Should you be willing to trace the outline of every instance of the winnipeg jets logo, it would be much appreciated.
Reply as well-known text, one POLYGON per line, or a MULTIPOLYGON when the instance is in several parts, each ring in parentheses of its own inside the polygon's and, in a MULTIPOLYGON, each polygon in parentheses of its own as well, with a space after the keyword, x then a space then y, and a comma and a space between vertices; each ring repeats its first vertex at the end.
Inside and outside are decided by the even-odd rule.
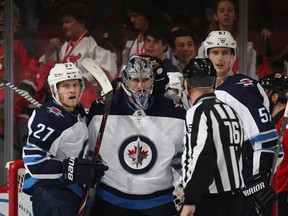
POLYGON ((148 151, 143 150, 143 146, 140 146, 140 138, 138 138, 137 142, 137 146, 133 146, 135 147, 131 150, 128 149, 128 154, 130 159, 131 158, 133 162, 132 161, 132 165, 136 165, 136 167, 143 165, 142 161, 147 158, 148 154, 148 151))
POLYGON ((244 78, 240 80, 241 81, 235 84, 240 84, 244 86, 244 87, 253 86, 253 81, 251 79, 247 78, 244 78))
POLYGON ((48 111, 49 112, 55 114, 58 118, 59 116, 64 117, 64 116, 58 108, 54 107, 47 107, 48 111))
POLYGON ((154 166, 157 156, 157 151, 154 143, 148 138, 141 135, 136 135, 131 137, 130 137, 123 141, 119 150, 118 154, 120 162, 123 168, 127 171, 134 174, 141 174, 147 172, 154 166))

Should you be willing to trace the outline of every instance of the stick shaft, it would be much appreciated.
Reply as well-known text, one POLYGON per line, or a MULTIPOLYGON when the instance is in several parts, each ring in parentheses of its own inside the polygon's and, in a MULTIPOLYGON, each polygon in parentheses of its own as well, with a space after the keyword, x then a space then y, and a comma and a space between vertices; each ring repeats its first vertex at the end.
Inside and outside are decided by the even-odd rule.
MULTIPOLYGON (((83 66, 89 71, 98 82, 102 88, 103 92, 106 94, 105 97, 105 104, 104 111, 101 122, 97 137, 92 160, 94 162, 96 162, 98 156, 104 133, 110 109, 112 98, 113 93, 113 89, 111 83, 107 77, 104 71, 91 59, 85 58, 82 62, 83 66)), ((80 207, 78 212, 78 216, 84 216, 85 214, 85 207, 86 205, 89 192, 89 187, 85 186, 84 193, 82 197, 80 207)))
POLYGON ((39 108, 43 105, 42 104, 35 100, 27 91, 20 89, 14 85, 10 82, 1 78, 0 77, 0 82, 1 82, 14 91, 22 97, 26 99, 29 102, 38 108, 39 108))
POLYGON ((271 173, 269 181, 269 185, 271 185, 273 178, 274 173, 276 168, 278 158, 282 145, 284 135, 286 130, 286 126, 288 118, 288 103, 286 103, 286 107, 285 108, 283 121, 281 126, 277 142, 274 153, 273 158, 273 162, 271 170, 271 173))

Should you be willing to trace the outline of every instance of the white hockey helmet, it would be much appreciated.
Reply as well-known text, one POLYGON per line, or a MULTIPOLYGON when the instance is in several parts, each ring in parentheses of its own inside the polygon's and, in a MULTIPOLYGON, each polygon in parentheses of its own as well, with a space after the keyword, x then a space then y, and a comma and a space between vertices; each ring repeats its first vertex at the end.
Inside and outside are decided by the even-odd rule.
POLYGON ((183 82, 184 84, 183 74, 179 72, 169 72, 167 74, 169 78, 168 89, 165 91, 164 96, 171 99, 177 103, 179 103, 182 101, 181 97, 183 90, 184 92, 184 87, 183 82), (175 90, 175 88, 178 92, 176 94, 175 90))
POLYGON ((48 84, 49 84, 52 95, 52 97, 56 100, 61 103, 58 98, 57 88, 57 84, 62 81, 78 79, 80 80, 80 84, 82 88, 80 98, 79 96, 79 101, 84 90, 84 83, 81 70, 77 68, 74 64, 70 62, 70 63, 56 63, 50 71, 48 78, 48 84))
POLYGON ((183 74, 179 72, 169 72, 171 73, 167 73, 167 74, 169 78, 169 80, 168 87, 172 89, 177 89, 179 95, 184 91, 184 87, 183 82, 184 84, 183 74))
POLYGON ((204 49, 204 57, 207 58, 208 58, 208 53, 210 48, 215 48, 219 47, 224 48, 231 48, 233 52, 234 56, 236 56, 236 52, 237 44, 231 33, 228 31, 222 31, 218 30, 220 31, 214 31, 210 32, 203 43, 204 49))
POLYGON ((149 104, 149 100, 153 91, 155 76, 152 64, 150 62, 147 58, 139 56, 132 56, 129 60, 127 64, 121 72, 122 82, 122 86, 124 90, 129 97, 131 97, 134 102, 135 107, 138 109, 145 110, 148 108, 149 104), (142 89, 142 93, 141 91, 133 90, 130 86, 130 80, 136 78, 150 78, 152 82, 151 86, 147 89, 142 89))

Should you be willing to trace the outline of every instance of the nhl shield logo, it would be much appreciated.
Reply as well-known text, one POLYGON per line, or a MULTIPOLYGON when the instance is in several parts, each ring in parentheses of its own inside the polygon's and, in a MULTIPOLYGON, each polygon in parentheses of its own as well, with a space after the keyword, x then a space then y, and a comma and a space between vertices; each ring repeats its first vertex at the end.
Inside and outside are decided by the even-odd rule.
POLYGON ((127 171, 134 174, 141 174, 147 172, 152 168, 155 163, 157 156, 157 151, 154 143, 148 138, 141 135, 136 135, 126 139, 121 145, 118 154, 120 162, 123 168, 127 171))

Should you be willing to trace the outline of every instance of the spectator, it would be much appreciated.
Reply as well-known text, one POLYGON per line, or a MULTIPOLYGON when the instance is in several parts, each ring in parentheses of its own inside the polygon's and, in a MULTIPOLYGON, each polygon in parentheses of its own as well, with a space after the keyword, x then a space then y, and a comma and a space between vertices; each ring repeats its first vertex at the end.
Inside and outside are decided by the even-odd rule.
POLYGON ((246 200, 240 189, 244 186, 244 181, 242 176, 244 157, 243 145, 244 135, 242 122, 236 111, 226 104, 217 99, 214 92, 216 77, 216 71, 213 66, 212 62, 208 59, 192 59, 185 68, 183 72, 185 77, 185 86, 193 106, 187 111, 186 120, 186 135, 182 160, 182 165, 184 193, 184 204, 180 216, 194 215, 195 210, 195 215, 234 216, 247 216, 246 200))
MULTIPOLYGON (((127 65, 121 73, 124 91, 120 91, 113 95, 111 107, 102 141, 100 152, 102 158, 107 164, 109 168, 104 177, 96 189, 96 197, 94 207, 91 211, 103 216, 138 215, 163 216, 173 216, 175 208, 173 201, 173 181, 172 166, 179 171, 180 158, 184 133, 184 126, 185 110, 180 107, 175 107, 174 102, 160 94, 152 95, 152 91, 155 73, 162 71, 160 69, 154 72, 150 61, 144 57, 138 56, 133 56, 129 61, 127 65), (115 125, 122 125, 116 130, 115 125)), ((91 139, 90 152, 89 156, 93 154, 95 142, 101 121, 103 105, 94 103, 89 112, 89 136, 91 139)))
POLYGON ((145 31, 144 36, 144 44, 145 54, 154 57, 159 58, 163 63, 165 69, 167 73, 179 72, 178 68, 172 64, 171 60, 167 58, 166 59, 165 53, 168 49, 170 47, 171 41, 171 33, 168 27, 164 25, 152 25, 145 31))
POLYGON ((256 30, 263 38, 265 40, 269 39, 271 35, 274 28, 273 27, 269 22, 270 18, 269 11, 269 7, 268 0, 260 0, 262 1, 256 0, 250 0, 248 6, 248 29, 256 30))
POLYGON ((152 3, 152 1, 142 0, 130 0, 127 4, 127 13, 129 17, 131 23, 132 23, 134 30, 136 30, 136 35, 133 35, 130 40, 129 38, 127 41, 122 56, 123 61, 122 65, 125 66, 131 56, 143 54, 145 52, 144 45, 144 33, 149 27, 149 25, 156 24, 160 24, 162 19, 160 15, 158 15, 159 11, 157 11, 157 8, 152 3))
POLYGON ((151 56, 156 57, 160 59, 166 64, 165 62, 167 62, 167 66, 168 66, 174 69, 169 69, 166 66, 167 72, 173 72, 177 71, 177 67, 173 66, 170 60, 165 58, 164 54, 168 49, 170 45, 171 41, 171 33, 168 27, 164 25, 150 25, 150 27, 145 31, 144 36, 144 53, 151 56))
POLYGON ((29 135, 26 144, 23 149, 23 158, 26 171, 23 191, 33 197, 32 202, 33 212, 34 216, 41 215, 66 216, 77 215, 83 193, 83 183, 88 187, 95 187, 96 181, 99 181, 108 167, 100 163, 95 164, 87 159, 88 131, 86 123, 86 114, 83 108, 79 103, 84 87, 84 82, 82 78, 82 72, 72 63, 65 63, 63 64, 55 64, 51 70, 48 79, 49 84, 52 93, 53 99, 34 111, 29 121, 29 135))
POLYGON ((195 58, 195 57, 197 53, 198 43, 198 39, 196 35, 193 32, 186 28, 181 28, 171 33, 172 34, 172 38, 171 49, 173 55, 178 61, 178 65, 177 65, 180 71, 182 72, 185 67, 191 59, 195 58))
POLYGON ((39 24, 40 21, 38 12, 39 8, 37 2, 37 0, 28 0, 24 1, 18 0, 14 0, 14 2, 19 8, 21 12, 20 15, 21 19, 21 23, 24 27, 28 29, 32 32, 34 33, 38 30, 39 24))
POLYGON ((274 125, 271 120, 269 109, 269 101, 263 89, 257 81, 251 78, 239 73, 234 74, 231 68, 236 57, 236 52, 237 44, 230 32, 226 31, 212 31, 203 43, 204 47, 204 55, 212 61, 213 65, 217 72, 216 87, 215 94, 220 100, 229 105, 239 114, 244 126, 244 137, 246 153, 247 158, 244 169, 244 178, 246 186, 249 189, 256 185, 261 184, 265 185, 262 191, 256 191, 250 196, 249 215, 257 215, 255 208, 255 202, 264 215, 271 210, 271 207, 276 198, 273 190, 268 184, 272 163, 274 151, 278 135, 274 125), (269 199, 264 199, 261 196, 264 191, 268 195, 269 199), (256 199, 251 199, 256 197, 256 199))
POLYGON ((66 5, 60 10, 60 16, 63 22, 63 28, 67 36, 70 40, 63 43, 60 39, 56 38, 51 39, 46 49, 45 55, 40 59, 40 62, 46 62, 39 71, 39 76, 41 79, 39 82, 38 91, 41 99, 42 91, 47 92, 42 89, 46 81, 51 66, 56 62, 71 62, 77 65, 83 72, 83 77, 85 78, 85 82, 88 87, 84 92, 81 102, 87 111, 91 104, 97 97, 97 93, 94 88, 98 86, 97 85, 92 76, 86 71, 82 65, 82 60, 87 57, 92 59, 99 65, 108 72, 108 76, 113 79, 117 72, 116 59, 116 55, 110 51, 103 48, 98 45, 93 37, 90 36, 88 26, 90 11, 85 5, 79 2, 73 2, 66 5))

